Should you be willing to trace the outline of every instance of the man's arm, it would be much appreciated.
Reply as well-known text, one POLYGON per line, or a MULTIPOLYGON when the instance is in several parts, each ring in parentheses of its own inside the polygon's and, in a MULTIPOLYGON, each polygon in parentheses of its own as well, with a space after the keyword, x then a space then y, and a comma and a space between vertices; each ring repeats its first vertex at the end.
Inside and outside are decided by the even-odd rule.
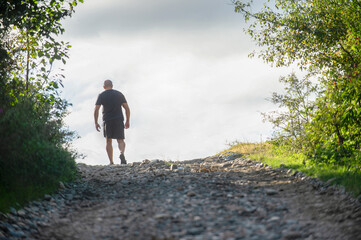
POLYGON ((123 103, 122 106, 125 110, 126 119, 125 124, 125 129, 128 129, 130 126, 130 109, 127 103, 123 103))
POLYGON ((100 132, 100 128, 101 128, 99 124, 98 123, 99 110, 101 106, 102 105, 95 105, 94 114, 95 127, 98 132, 100 132))

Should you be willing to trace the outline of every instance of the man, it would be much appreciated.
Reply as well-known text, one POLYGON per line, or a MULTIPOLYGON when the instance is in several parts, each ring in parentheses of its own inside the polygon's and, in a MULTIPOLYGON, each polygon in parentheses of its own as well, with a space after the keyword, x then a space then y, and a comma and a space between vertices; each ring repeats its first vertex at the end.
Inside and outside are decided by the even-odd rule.
POLYGON ((113 159, 113 154, 112 139, 116 139, 118 143, 118 147, 120 151, 120 156, 121 164, 127 164, 124 154, 125 150, 124 133, 124 129, 128 129, 130 124, 130 110, 126 100, 123 94, 118 91, 113 89, 113 85, 111 80, 105 80, 103 87, 106 90, 99 94, 96 103, 94 113, 95 127, 98 132, 100 132, 100 125, 98 124, 98 120, 99 110, 102 104, 103 108, 103 132, 106 139, 106 150, 110 161, 110 165, 114 164, 113 159), (125 110, 126 120, 124 125, 124 119, 122 110, 122 106, 125 110))

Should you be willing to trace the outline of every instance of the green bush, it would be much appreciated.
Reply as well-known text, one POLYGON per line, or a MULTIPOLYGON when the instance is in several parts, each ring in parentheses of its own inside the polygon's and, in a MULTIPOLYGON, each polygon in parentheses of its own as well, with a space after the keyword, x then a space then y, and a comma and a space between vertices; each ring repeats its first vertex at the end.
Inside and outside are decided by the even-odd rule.
POLYGON ((74 179, 76 175, 75 153, 71 151, 65 144, 66 138, 73 134, 63 129, 61 119, 53 116, 50 112, 50 107, 45 104, 39 104, 28 99, 18 103, 0 116, 0 180, 0 211, 5 211, 16 203, 23 204, 27 201, 41 196, 45 193, 56 189, 58 185, 59 181, 69 181, 74 179))

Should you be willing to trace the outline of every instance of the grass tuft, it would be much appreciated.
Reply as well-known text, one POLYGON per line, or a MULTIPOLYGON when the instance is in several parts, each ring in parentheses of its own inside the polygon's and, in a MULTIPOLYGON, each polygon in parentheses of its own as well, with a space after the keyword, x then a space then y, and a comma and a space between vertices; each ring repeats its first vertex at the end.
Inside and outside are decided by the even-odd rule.
POLYGON ((295 153, 283 147, 277 147, 268 142, 266 143, 249 143, 236 142, 229 146, 231 147, 218 154, 242 154, 248 158, 268 165, 275 168, 283 167, 302 172, 306 175, 318 178, 323 181, 330 181, 330 184, 335 185, 343 186, 347 192, 351 193, 356 197, 361 198, 361 172, 359 168, 350 166, 343 166, 331 164, 316 164, 302 153, 295 153))

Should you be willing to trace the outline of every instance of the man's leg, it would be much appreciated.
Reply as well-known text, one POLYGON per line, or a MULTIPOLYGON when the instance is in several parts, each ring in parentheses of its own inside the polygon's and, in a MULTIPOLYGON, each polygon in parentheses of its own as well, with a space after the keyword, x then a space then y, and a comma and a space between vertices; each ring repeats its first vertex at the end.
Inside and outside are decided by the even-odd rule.
POLYGON ((106 149, 110 162, 110 164, 114 164, 113 159, 113 154, 112 139, 110 138, 106 138, 106 149))
POLYGON ((125 150, 125 146, 126 146, 124 139, 117 139, 118 143, 118 147, 120 151, 121 154, 124 154, 125 150))
POLYGON ((121 164, 126 164, 125 155, 124 157, 125 148, 125 144, 126 146, 124 139, 117 139, 118 143, 118 147, 120 151, 120 156, 121 164))

